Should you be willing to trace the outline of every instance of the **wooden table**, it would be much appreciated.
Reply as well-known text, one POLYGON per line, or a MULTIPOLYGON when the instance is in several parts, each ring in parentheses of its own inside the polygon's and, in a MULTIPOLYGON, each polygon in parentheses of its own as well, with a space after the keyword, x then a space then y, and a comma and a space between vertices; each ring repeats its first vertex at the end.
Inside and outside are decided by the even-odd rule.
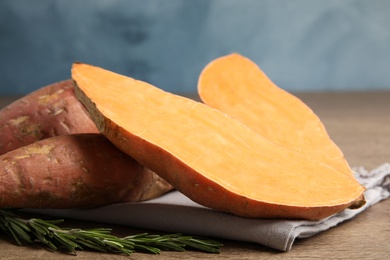
MULTIPOLYGON (((322 259, 387 259, 390 255, 390 199, 381 202, 367 210, 353 219, 325 232, 319 234, 311 238, 296 241, 291 251, 283 253, 255 244, 221 240, 225 245, 219 255, 214 255, 196 252, 164 252, 160 255, 154 255, 135 253, 130 257, 90 252, 79 252, 76 259, 185 259, 198 258, 221 259, 322 259)), ((351 166, 364 166, 369 171, 385 162, 390 162, 390 91, 377 92, 309 93, 296 94, 313 109, 323 121, 330 135, 343 151, 351 166)), ((47 251, 38 247, 20 247, 0 236, 0 259, 75 259, 75 257, 47 251)), ((118 235, 124 235, 137 233, 142 231, 127 227, 112 226, 100 223, 93 223, 67 220, 68 225, 85 228, 101 226, 114 228, 114 233, 118 235)), ((13 100, 13 98, 0 98, 0 108, 13 100)))

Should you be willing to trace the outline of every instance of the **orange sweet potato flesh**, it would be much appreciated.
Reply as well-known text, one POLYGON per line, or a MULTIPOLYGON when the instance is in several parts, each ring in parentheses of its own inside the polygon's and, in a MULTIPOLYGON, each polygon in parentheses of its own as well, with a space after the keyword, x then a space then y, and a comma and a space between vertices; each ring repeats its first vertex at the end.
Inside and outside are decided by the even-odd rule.
POLYGON ((127 154, 153 171, 195 202, 208 207, 245 217, 262 218, 283 218, 316 220, 327 217, 346 208, 361 198, 364 188, 352 177, 335 170, 327 165, 306 157, 301 154, 271 142, 238 121, 225 114, 202 103, 166 92, 151 85, 101 68, 81 63, 74 63, 72 70, 76 95, 86 108, 101 133, 105 135, 110 141, 127 154))
POLYGON ((172 189, 170 185, 155 174, 118 149, 105 137, 97 132, 89 134, 76 134, 51 137, 11 151, 0 156, 0 208, 60 208, 83 207, 95 207, 119 202, 140 201, 157 197, 172 189))
POLYGON ((302 153, 311 158, 325 163, 339 171, 352 176, 352 172, 342 152, 330 138, 323 124, 316 114, 300 99, 275 85, 257 65, 249 59, 235 53, 211 61, 200 74, 198 84, 198 92, 201 99, 204 103, 223 112, 240 121, 265 138, 275 143, 302 153))
POLYGON ((82 133, 99 133, 93 122, 88 116, 84 108, 77 99, 74 94, 73 80, 69 79, 43 87, 17 100, 1 110, 0 111, 0 155, 10 151, 46 138, 60 135, 82 133))

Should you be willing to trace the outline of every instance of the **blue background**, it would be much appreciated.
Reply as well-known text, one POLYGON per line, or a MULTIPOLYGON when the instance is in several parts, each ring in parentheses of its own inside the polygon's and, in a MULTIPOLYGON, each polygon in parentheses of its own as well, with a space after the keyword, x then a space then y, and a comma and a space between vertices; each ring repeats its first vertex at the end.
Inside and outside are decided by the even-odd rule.
POLYGON ((75 60, 99 66, 146 81, 168 91, 176 93, 196 93, 197 78, 203 67, 214 58, 234 52, 241 53, 256 62, 277 85, 289 91, 304 91, 390 89, 390 1, 384 0, 176 0, 35 0, 1 0, 0 5, 0 95, 25 94, 45 85, 69 78, 71 65, 75 60))

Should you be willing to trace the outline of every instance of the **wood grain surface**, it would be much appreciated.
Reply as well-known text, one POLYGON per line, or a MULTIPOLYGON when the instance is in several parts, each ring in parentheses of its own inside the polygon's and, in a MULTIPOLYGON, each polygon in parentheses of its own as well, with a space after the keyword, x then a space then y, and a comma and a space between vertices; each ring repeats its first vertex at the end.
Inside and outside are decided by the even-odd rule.
MULTIPOLYGON (((159 255, 136 253, 130 257, 92 252, 78 252, 77 257, 48 251, 39 247, 20 247, 0 234, 0 259, 140 259, 242 259, 387 259, 390 254, 390 199, 381 202, 362 213, 353 219, 329 230, 307 239, 297 240, 289 252, 280 252, 255 244, 236 241, 219 240, 224 243, 220 254, 216 255, 194 252, 163 252, 159 255)), ((363 166, 370 171, 385 162, 390 162, 390 91, 381 92, 343 92, 321 93, 298 93, 297 95, 312 108, 323 121, 331 137, 342 150, 351 166, 363 166)), ((65 220, 68 226, 85 228, 100 227, 113 227, 115 235, 127 235, 145 231, 126 227, 108 225, 103 223, 95 223, 70 220, 65 220)), ((0 98, 0 107, 4 106, 16 98, 14 97, 0 98)), ((153 230, 149 233, 159 233, 153 230)))

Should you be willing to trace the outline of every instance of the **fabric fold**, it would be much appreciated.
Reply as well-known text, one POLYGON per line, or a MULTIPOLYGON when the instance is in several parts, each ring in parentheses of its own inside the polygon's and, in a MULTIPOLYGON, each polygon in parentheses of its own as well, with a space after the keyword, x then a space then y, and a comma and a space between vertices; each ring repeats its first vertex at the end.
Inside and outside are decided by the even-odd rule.
POLYGON ((105 223, 166 232, 181 233, 225 239, 258 243, 265 246, 282 251, 287 251, 291 249, 293 244, 296 239, 308 238, 335 226, 342 222, 350 219, 382 200, 390 197, 390 164, 386 163, 369 172, 362 167, 354 168, 355 174, 358 181, 367 188, 365 194, 367 203, 362 207, 356 210, 346 210, 320 221, 312 221, 260 219, 254 219, 244 218, 206 208, 192 201, 178 191, 171 192, 159 198, 144 202, 115 204, 97 208, 89 209, 27 209, 27 211, 64 218, 68 218, 105 223))

